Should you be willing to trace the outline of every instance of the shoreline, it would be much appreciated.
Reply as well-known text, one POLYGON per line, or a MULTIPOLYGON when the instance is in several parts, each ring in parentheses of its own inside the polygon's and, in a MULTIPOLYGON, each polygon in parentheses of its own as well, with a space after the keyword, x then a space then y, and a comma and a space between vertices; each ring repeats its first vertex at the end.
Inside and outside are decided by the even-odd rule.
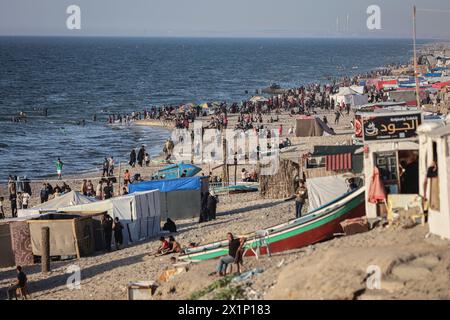
MULTIPOLYGON (((243 290, 237 298, 258 300, 273 299, 424 299, 450 299, 450 242, 427 234, 428 227, 419 226, 409 229, 399 227, 377 227, 371 231, 350 236, 339 237, 302 248, 275 254, 269 258, 264 256, 259 259, 245 258, 244 272, 260 268, 264 272, 256 274, 239 284, 243 290), (367 266, 379 265, 383 276, 382 290, 368 290, 366 286, 367 266)), ((157 280, 164 270, 173 269, 170 255, 158 257, 149 256, 159 245, 158 239, 149 239, 131 245, 120 250, 82 258, 74 262, 82 269, 82 285, 80 290, 67 290, 66 285, 66 270, 75 260, 52 262, 52 271, 47 274, 41 273, 39 264, 27 268, 32 298, 40 300, 71 299, 91 300, 102 299, 126 299, 126 289, 128 282, 157 280)), ((294 201, 263 199, 258 193, 221 195, 217 210, 217 220, 199 224, 197 219, 185 219, 176 221, 178 231, 175 236, 183 248, 193 242, 202 245, 225 238, 227 231, 239 236, 287 222, 295 216, 294 201)), ((190 298, 220 278, 205 276, 215 269, 217 261, 212 260, 188 266, 186 270, 167 282, 160 282, 154 299, 176 300, 190 298)), ((339 124, 333 126, 336 136, 296 137, 289 136, 297 152, 308 150, 317 145, 340 145, 347 144, 353 132, 349 124, 353 117, 353 111, 349 115, 343 114, 339 124)), ((278 122, 272 123, 266 121, 271 115, 264 115, 264 126, 272 130, 281 124, 285 127, 282 137, 286 137, 289 126, 293 124, 295 117, 283 111, 278 122)), ((5 288, 15 276, 14 268, 0 269, 0 288, 5 288)), ((172 132, 171 126, 164 126, 160 120, 143 120, 135 125, 162 127, 172 132)), ((147 167, 135 167, 131 172, 148 176, 158 165, 147 167)), ((217 299, 222 291, 216 289, 200 299, 217 299)), ((331 123, 334 110, 317 109, 319 116, 328 115, 331 123)), ((33 183, 33 202, 37 200, 39 184, 33 183)), ((238 114, 229 114, 230 129, 237 120, 238 114)), ((62 182, 70 177, 83 179, 83 174, 63 176, 62 182)), ((76 191, 81 184, 67 183, 76 191)), ((197 118, 207 122, 210 116, 197 118)), ((0 195, 5 191, 3 183, 0 187, 0 195)), ((202 165, 203 173, 208 169, 207 165, 202 165)), ((161 154, 151 159, 157 162, 161 154)), ((123 169, 131 169, 126 163, 123 169)), ((119 172, 116 164, 115 173, 119 172)))

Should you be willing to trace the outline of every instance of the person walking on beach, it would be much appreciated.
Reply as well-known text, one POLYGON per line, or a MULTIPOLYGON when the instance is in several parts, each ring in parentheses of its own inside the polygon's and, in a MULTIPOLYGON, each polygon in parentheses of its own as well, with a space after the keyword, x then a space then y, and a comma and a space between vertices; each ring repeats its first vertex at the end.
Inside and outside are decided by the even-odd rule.
POLYGON ((302 215, 302 209, 308 196, 308 192, 303 181, 301 181, 300 184, 298 191, 297 189, 295 205, 296 205, 296 218, 300 218, 302 215))
POLYGON ((109 176, 113 176, 114 174, 114 158, 115 157, 111 156, 110 157, 108 160, 109 165, 108 166, 109 170, 108 172, 109 176))
POLYGON ((17 279, 16 283, 10 285, 7 290, 7 299, 11 301, 14 296, 17 300, 16 291, 19 289, 23 289, 26 287, 27 281, 27 277, 25 273, 23 271, 21 266, 17 266, 16 268, 17 274, 17 279))
POLYGON ((95 195, 94 188, 93 184, 91 180, 88 180, 86 186, 86 196, 90 197, 94 197, 95 195))
POLYGON ((143 146, 142 145, 138 153, 137 157, 137 161, 140 167, 144 166, 143 165, 143 163, 145 155, 145 147, 143 146))
POLYGON ((130 158, 129 165, 134 168, 136 164, 136 152, 133 148, 132 151, 130 153, 130 158))
POLYGON ((105 182, 103 188, 103 196, 104 200, 106 200, 112 198, 112 189, 111 182, 105 182))
POLYGON ((109 176, 109 162, 107 158, 105 156, 102 166, 102 177, 106 177, 109 176))
POLYGON ((5 219, 4 206, 3 208, 4 197, 0 197, 0 219, 5 219))
POLYGON ((46 183, 43 183, 42 189, 40 191, 40 198, 41 204, 48 201, 49 195, 49 191, 46 183))
POLYGON ((218 200, 213 191, 212 193, 208 193, 207 205, 208 211, 208 219, 209 221, 217 219, 216 218, 216 213, 218 200))
POLYGON ((15 193, 11 194, 10 193, 10 198, 11 216, 14 217, 12 218, 17 217, 17 194, 15 193))
POLYGON ((129 171, 130 170, 126 169, 123 177, 124 179, 124 185, 127 186, 129 185, 127 184, 129 184, 131 180, 131 176, 129 171))
POLYGON ((105 243, 105 248, 107 251, 111 251, 112 227, 113 229, 113 219, 109 215, 105 213, 104 215, 101 223, 104 231, 105 243))
POLYGON ((85 178, 82 183, 81 189, 81 193, 85 196, 87 196, 87 181, 85 178))
POLYGON ((114 237, 116 250, 119 250, 121 245, 123 244, 123 228, 124 228, 120 221, 118 217, 117 216, 114 220, 113 228, 112 229, 114 233, 114 237))
POLYGON ((59 157, 56 163, 56 168, 59 181, 60 180, 62 179, 62 171, 64 164, 61 160, 59 157))
POLYGON ((103 200, 103 180, 100 180, 98 184, 97 183, 96 192, 95 194, 97 199, 99 200, 103 200))
POLYGON ((335 121, 334 121, 336 125, 339 125, 339 120, 341 115, 341 111, 340 113, 339 109, 336 109, 335 114, 335 121))
POLYGON ((29 193, 28 192, 24 192, 22 195, 22 209, 27 209, 28 207, 29 201, 31 197, 29 193))

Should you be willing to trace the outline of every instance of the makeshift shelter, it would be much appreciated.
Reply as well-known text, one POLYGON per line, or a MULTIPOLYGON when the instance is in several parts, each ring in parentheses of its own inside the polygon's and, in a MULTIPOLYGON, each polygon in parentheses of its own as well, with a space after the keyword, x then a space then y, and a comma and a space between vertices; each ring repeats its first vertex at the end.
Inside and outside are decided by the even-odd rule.
POLYGON ((200 216, 201 210, 201 193, 209 191, 208 177, 191 177, 189 178, 172 179, 147 181, 129 185, 129 191, 132 195, 137 192, 152 190, 159 190, 161 218, 164 220, 168 218, 175 219, 195 218, 200 216))
POLYGON ((48 201, 44 203, 29 209, 18 210, 18 217, 29 217, 34 215, 52 211, 59 210, 72 206, 92 203, 98 201, 94 198, 88 197, 83 195, 79 192, 75 191, 72 191, 55 198, 48 201))
POLYGON ((28 220, 29 227, 31 238, 31 244, 33 255, 42 256, 41 237, 41 229, 48 226, 50 237, 50 256, 75 256, 78 258, 90 255, 97 251, 104 250, 104 242, 99 243, 102 239, 103 230, 99 218, 104 212, 99 212, 88 215, 83 215, 74 212, 70 214, 60 213, 43 214, 37 219, 28 220))
POLYGON ((319 117, 303 116, 297 118, 296 121, 295 131, 296 137, 307 137, 316 136, 331 135, 335 135, 335 132, 328 127, 319 117))
POLYGON ((10 227, 9 224, 5 223, 0 223, 0 268, 10 267, 15 265, 15 262, 14 255, 12 247, 10 227))
POLYGON ((338 105, 342 105, 344 103, 353 107, 363 105, 368 103, 368 95, 363 93, 364 91, 364 87, 352 86, 354 87, 343 87, 339 88, 339 92, 335 95, 332 96, 337 106, 338 105))
POLYGON ((123 226, 124 242, 125 245, 144 239, 150 238, 159 235, 160 229, 160 193, 156 190, 144 192, 138 192, 128 195, 97 202, 65 208, 63 212, 78 212, 87 213, 100 211, 107 212, 113 218, 119 218, 123 226))
MULTIPOLYGON (((419 147, 417 135, 417 129, 423 121, 423 114, 419 111, 398 111, 378 113, 376 112, 368 113, 358 113, 357 116, 360 116, 361 123, 362 137, 364 141, 364 173, 366 182, 372 181, 376 166, 378 169, 379 175, 386 194, 417 194, 419 188, 418 173, 418 161, 419 147), (400 175, 403 167, 404 173, 400 175)), ((366 192, 366 213, 368 218, 377 218, 375 217, 386 215, 387 209, 384 201, 373 203, 370 202, 371 192, 366 192)))
POLYGON ((430 233, 449 239, 450 239, 450 200, 449 196, 450 192, 450 124, 442 125, 435 123, 426 123, 418 128, 419 136, 420 154, 419 185, 424 187, 426 181, 426 189, 420 188, 420 195, 428 200, 428 220, 430 233), (437 163, 438 169, 438 173, 436 177, 427 177, 427 172, 433 161, 437 163))
POLYGON ((299 179, 300 181, 299 172, 299 168, 298 157, 294 157, 290 159, 281 158, 279 162, 279 167, 275 174, 267 175, 259 175, 259 188, 261 197, 268 199, 281 199, 288 198, 294 195, 299 186, 299 179))

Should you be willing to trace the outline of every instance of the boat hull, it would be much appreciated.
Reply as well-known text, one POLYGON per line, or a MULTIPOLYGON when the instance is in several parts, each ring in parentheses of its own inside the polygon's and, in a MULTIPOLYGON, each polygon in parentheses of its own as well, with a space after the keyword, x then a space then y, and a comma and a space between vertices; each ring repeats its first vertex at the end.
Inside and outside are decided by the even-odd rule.
MULTIPOLYGON (((342 203, 332 204, 320 210, 320 214, 308 221, 301 223, 284 224, 270 229, 269 235, 266 239, 271 253, 276 253, 301 248, 306 246, 333 238, 336 233, 343 233, 340 223, 345 220, 365 216, 364 189, 348 199, 345 199, 342 203)), ((192 260, 197 261, 217 258, 228 254, 228 248, 225 242, 208 245, 200 249, 179 257, 183 260, 192 260)), ((259 244, 259 240, 254 239, 247 242, 246 249, 244 256, 251 256, 255 255, 255 250, 259 244)), ((267 254, 267 246, 260 246, 260 255, 267 254)))

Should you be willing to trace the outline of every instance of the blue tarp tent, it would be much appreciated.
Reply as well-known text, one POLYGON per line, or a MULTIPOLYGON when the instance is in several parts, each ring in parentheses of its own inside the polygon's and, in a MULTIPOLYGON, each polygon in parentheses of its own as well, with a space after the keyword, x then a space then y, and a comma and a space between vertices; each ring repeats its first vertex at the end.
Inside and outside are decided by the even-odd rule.
POLYGON ((129 184, 129 193, 132 193, 141 191, 158 190, 161 192, 165 192, 187 190, 200 190, 201 186, 201 177, 193 177, 189 178, 185 178, 162 180, 157 180, 147 181, 135 184, 129 184))
POLYGON ((131 193, 143 191, 156 190, 160 191, 161 218, 163 219, 170 218, 174 220, 178 219, 195 218, 199 216, 201 211, 201 193, 209 191, 208 177, 200 176, 196 177, 192 177, 175 179, 159 180, 153 180, 129 185, 129 192, 131 193))

